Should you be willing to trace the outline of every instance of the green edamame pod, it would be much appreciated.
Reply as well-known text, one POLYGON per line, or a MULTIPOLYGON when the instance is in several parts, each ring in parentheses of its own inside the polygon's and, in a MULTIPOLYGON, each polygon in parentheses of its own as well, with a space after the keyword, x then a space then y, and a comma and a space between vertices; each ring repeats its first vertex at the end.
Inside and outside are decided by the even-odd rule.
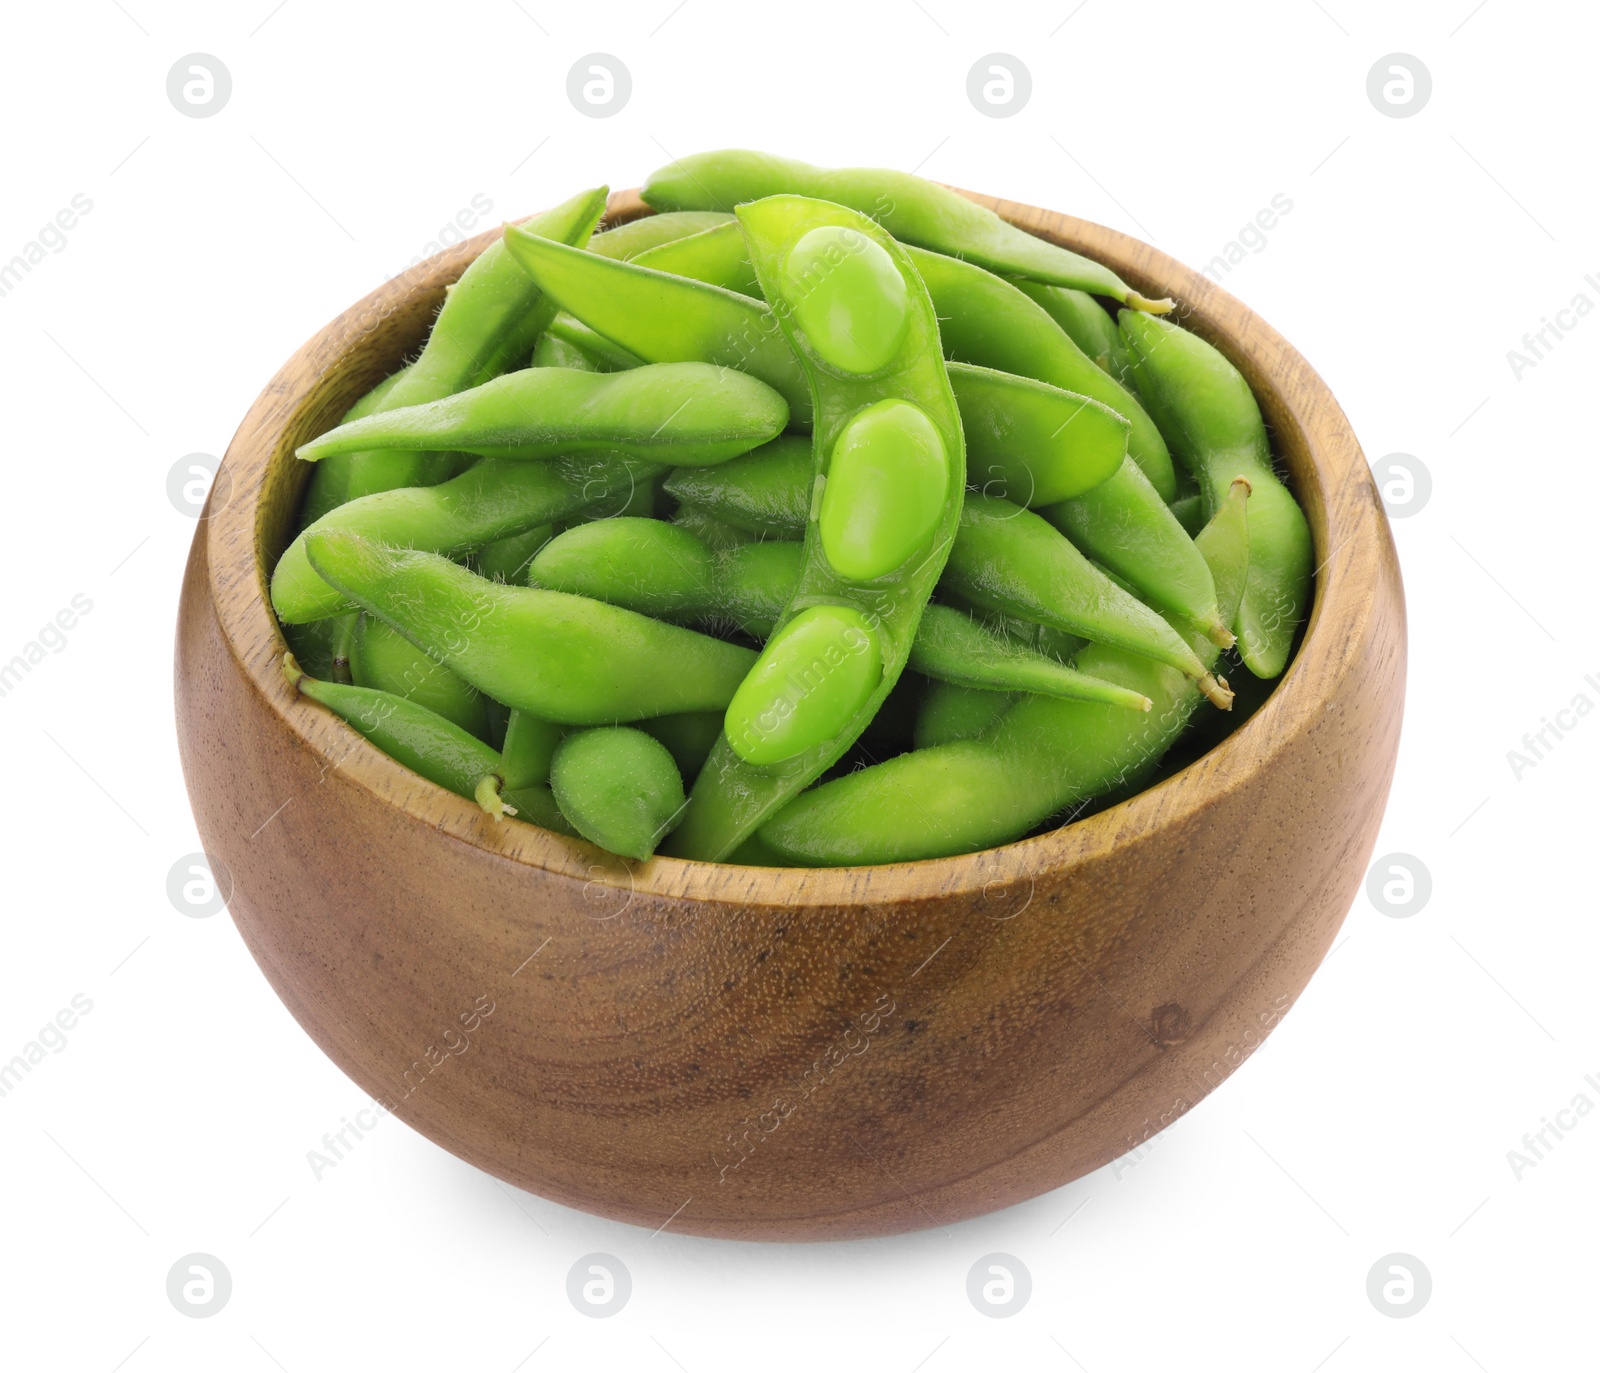
POLYGON ((1118 323, 1132 355, 1135 384, 1176 455, 1198 479, 1207 510, 1213 514, 1225 500, 1234 478, 1243 476, 1253 488, 1249 500, 1250 550, 1249 579, 1233 626, 1244 665, 1258 677, 1271 678, 1282 674, 1298 628, 1310 610, 1314 548, 1305 516, 1272 467, 1268 438, 1258 404, 1245 378, 1216 348, 1181 327, 1124 312, 1118 323))
POLYGON ((724 734, 696 781, 683 822, 668 844, 677 857, 724 858, 769 815, 839 758, 872 719, 897 683, 957 528, 966 473, 962 422, 939 349, 937 323, 926 289, 902 248, 870 219, 839 206, 795 196, 780 196, 743 206, 738 213, 765 296, 785 305, 775 313, 809 380, 815 417, 816 509, 808 521, 801 581, 757 664, 729 707, 724 734), (841 459, 869 468, 878 460, 900 473, 898 492, 856 483, 868 503, 851 512, 848 549, 829 530, 827 489, 841 459), (902 562, 863 582, 851 574, 904 550, 916 530, 919 542, 902 562), (929 493, 939 498, 929 522, 929 493))
POLYGON ((508 789, 520 789, 548 782, 552 757, 564 731, 562 726, 553 724, 525 711, 512 709, 508 716, 505 737, 501 746, 502 764, 501 774, 508 789))
POLYGON ((507 231, 507 248, 541 290, 573 316, 620 347, 650 363, 702 362, 735 369, 765 382, 785 397, 795 426, 809 428, 811 403, 805 375, 768 308, 758 301, 665 272, 600 257, 512 229, 507 231))
POLYGON ((1115 684, 1096 679, 1041 654, 1023 648, 990 631, 965 611, 932 603, 926 608, 907 666, 927 677, 943 682, 1002 691, 1021 691, 1073 699, 1100 701, 1139 711, 1151 709, 1150 698, 1115 684))
POLYGON ((643 365, 643 359, 616 344, 569 314, 563 312, 556 315, 543 336, 557 341, 584 359, 579 370, 610 373, 628 370, 643 365))
POLYGON ((556 592, 507 586, 487 580, 436 554, 384 547, 346 529, 332 527, 307 533, 306 551, 315 572, 345 595, 398 630, 420 648, 497 701, 555 723, 577 725, 622 723, 668 713, 726 708, 755 658, 750 650, 600 602, 556 592))
POLYGON ((731 213, 708 211, 683 211, 647 215, 594 234, 587 244, 588 250, 600 256, 620 260, 629 260, 661 244, 699 233, 719 225, 732 223, 731 213))
MULTIPOLYGON (((345 455, 319 465, 313 471, 301 508, 300 527, 304 528, 347 500, 351 468, 356 459, 354 455, 345 455)), ((380 381, 344 414, 339 423, 349 423, 378 411, 391 391, 399 384, 409 369, 409 364, 380 381)))
POLYGON ((1131 385, 1128 354, 1112 315, 1087 292, 1018 279, 1016 286, 1047 312, 1054 321, 1095 364, 1124 386, 1131 385))
POLYGON ((979 737, 988 732, 1015 703, 1018 698, 1011 693, 936 681, 929 683, 921 702, 916 721, 913 739, 914 748, 919 750, 979 737))
POLYGON ((783 397, 752 376, 703 363, 686 362, 637 367, 611 376, 558 368, 527 368, 431 403, 375 414, 333 430, 299 447, 297 456, 310 461, 380 443, 393 450, 453 450, 497 458, 544 459, 596 450, 643 459, 662 459, 678 465, 716 464, 775 438, 789 420, 783 397))
POLYGON ((354 684, 400 696, 433 711, 481 740, 488 740, 489 723, 483 695, 443 665, 432 659, 385 623, 362 613, 358 618, 351 651, 351 670, 354 684))
MULTIPOLYGON (((939 317, 944 350, 951 360, 1024 376, 1097 401, 1129 421, 1128 456, 1137 463, 1164 500, 1176 491, 1171 457, 1157 427, 1134 396, 1095 362, 1028 293, 976 265, 920 249, 907 249, 928 288, 939 317)), ((1114 337, 1115 329, 1108 314, 1090 301, 1114 337)), ((969 451, 969 465, 978 470, 969 451)))
POLYGON ((717 613, 716 559, 706 543, 681 526, 656 520, 625 517, 576 526, 554 539, 532 560, 527 585, 584 596, 660 618, 694 619, 717 613))
POLYGON ((316 531, 334 527, 348 529, 392 546, 412 547, 454 556, 631 492, 638 482, 658 469, 613 458, 596 458, 543 463, 484 460, 450 481, 437 486, 380 492, 342 505, 296 537, 274 568, 271 586, 272 603, 281 621, 299 623, 350 610, 351 604, 318 577, 306 558, 305 541, 316 531))
POLYGON ((959 406, 967 444, 969 481, 980 490, 1027 506, 1048 505, 1088 492, 1117 472, 1128 455, 1129 422, 1114 410, 1087 397, 1018 375, 954 362, 946 369, 959 406))
MULTIPOLYGON (((633 263, 608 262, 545 240, 509 235, 509 246, 552 298, 600 333, 653 363, 688 357, 738 368, 766 381, 788 400, 793 421, 803 427, 810 424, 809 398, 796 354, 781 344, 781 326, 768 306, 721 288, 633 263)), ((1115 471, 1127 454, 1129 422, 1101 403, 1028 378, 994 370, 954 364, 947 371, 959 403, 973 480, 1036 503, 1051 503, 1088 490, 1115 471)))
MULTIPOLYGON (((548 328, 540 336, 534 347, 530 365, 536 367, 555 367, 586 371, 599 372, 608 370, 576 344, 565 339, 548 328)), ((332 460, 325 459, 323 465, 332 460)))
MULTIPOLYGON (((1069 806, 1110 792, 1153 765, 1182 733, 1202 697, 1193 680, 1164 665, 1107 645, 1093 645, 1079 657, 1080 668, 1152 697, 1154 710, 1135 713, 1104 704, 1026 696, 977 737, 918 750, 828 782, 796 798, 757 831, 763 845, 786 862, 819 865, 878 864, 947 856, 1011 842, 1069 806)), ((1231 495, 1198 540, 1212 570, 1223 610, 1232 615, 1239 592, 1238 571, 1249 557, 1243 490, 1231 495)), ((1202 637, 1195 637, 1194 650, 1212 664, 1221 650, 1202 637)))
POLYGON ((492 580, 515 584, 523 584, 534 555, 555 536, 556 528, 554 523, 543 523, 518 534, 510 535, 483 545, 472 556, 470 564, 478 574, 492 580))
POLYGON ((671 523, 688 531, 714 549, 732 548, 753 541, 757 536, 721 520, 710 512, 689 504, 682 504, 673 516, 671 523))
MULTIPOLYGON (((768 541, 716 552, 684 529, 649 519, 618 519, 580 526, 554 539, 533 562, 530 585, 586 596, 659 618, 724 621, 759 639, 770 637, 802 576, 803 550, 801 543, 768 541)), ((1079 674, 1055 658, 951 607, 929 604, 917 629, 906 666, 930 678, 994 688, 1115 701, 1134 709, 1145 709, 1144 699, 1079 674)))
POLYGON ((753 150, 722 150, 679 159, 650 175, 640 196, 656 210, 734 210, 748 202, 785 193, 841 204, 871 218, 898 240, 979 263, 993 272, 1089 290, 1133 307, 1163 313, 1172 308, 1170 301, 1143 298, 1107 267, 1024 232, 955 191, 911 174, 885 169, 827 169, 753 150))
POLYGON ((786 434, 715 469, 680 469, 667 476, 662 489, 682 503, 705 510, 724 522, 753 533, 785 538, 798 537, 805 528, 811 499, 813 464, 810 439, 786 434))
POLYGON ((961 517, 961 533, 949 558, 943 585, 967 603, 1009 615, 1030 619, 1167 664, 1195 679, 1209 699, 1225 710, 1232 698, 1225 684, 1214 678, 1186 640, 1157 613, 1121 589, 1091 565, 1071 543, 1041 517, 998 498, 968 494, 961 517))
POLYGON ((1051 626, 1010 616, 989 612, 985 621, 987 627, 1016 644, 1065 664, 1071 664, 1089 641, 1081 637, 1051 626))
MULTIPOLYGON (((1098 557, 1124 574, 1130 570, 1142 596, 1161 608, 1185 615, 1208 629, 1219 642, 1232 641, 1217 619, 1210 573, 1194 544, 1176 524, 1137 466, 1126 460, 1114 475, 1077 500, 1045 508, 1043 515, 1073 535, 1084 531, 1098 557), (1091 510, 1099 519, 1083 519, 1091 510)), ((792 538, 803 529, 808 509, 809 470, 787 436, 715 469, 679 470, 665 480, 664 489, 729 524, 765 535, 792 538)), ((955 548, 963 559, 992 559, 1002 569, 1014 558, 1003 540, 1010 530, 989 528, 982 553, 970 539, 965 524, 957 531, 955 548)), ((1031 526, 1025 524, 1016 530, 1020 539, 1031 526)), ((1013 507, 1007 502, 1003 511, 1009 516, 1013 507)), ((1082 562, 1070 551, 1062 556, 1082 562)), ((968 575, 990 575, 973 569, 968 575)))
MULTIPOLYGON (((503 238, 485 249, 449 290, 421 354, 397 385, 382 398, 379 412, 414 407, 478 386, 507 371, 528 355, 556 310, 507 254, 503 238)), ((435 484, 451 477, 456 469, 446 455, 424 450, 345 450, 359 454, 350 464, 346 499, 402 487, 435 484)), ((606 206, 607 188, 600 186, 530 220, 519 232, 550 237, 578 247, 587 242, 606 206)))
POLYGON ((743 233, 730 215, 727 221, 696 234, 667 242, 640 254, 634 260, 639 265, 685 277, 756 299, 762 299, 761 287, 746 250, 743 233))
POLYGON ((610 518, 631 517, 649 518, 654 516, 657 502, 658 479, 655 475, 639 480, 627 497, 613 508, 594 505, 577 517, 579 521, 588 522, 610 518))
POLYGON ((480 804, 489 813, 500 819, 504 813, 500 792, 500 754, 458 726, 413 701, 382 691, 321 681, 303 673, 292 653, 286 653, 282 664, 287 680, 300 692, 330 709, 391 757, 428 780, 480 804))
POLYGON ((682 811, 685 800, 683 782, 671 754, 661 742, 637 728, 607 727, 578 730, 566 736, 556 751, 551 770, 551 789, 562 813, 584 838, 611 852, 641 861, 649 858, 682 811))
MULTIPOLYGON (((906 247, 928 290, 939 320, 943 347, 950 360, 1025 377, 1098 401, 1129 421, 1128 452, 1165 500, 1177 490, 1172 464, 1164 439, 1135 396, 1084 353, 1044 308, 1015 285, 976 265, 919 248, 906 247)), ((761 292, 736 225, 730 223, 653 249, 638 258, 636 263, 758 298, 761 292)), ((956 384, 968 435, 970 472, 982 471, 974 437, 984 431, 980 416, 968 413, 962 387, 956 384)), ((1109 315, 1085 296, 1113 339, 1117 331, 1109 315)))
POLYGON ((1178 615, 1205 629, 1219 646, 1231 646, 1234 638, 1219 618, 1212 576, 1197 547, 1140 468, 1129 460, 1110 478, 1082 496, 1041 509, 1039 513, 1072 539, 1075 545, 1129 582, 1140 596, 1163 613, 1178 615))

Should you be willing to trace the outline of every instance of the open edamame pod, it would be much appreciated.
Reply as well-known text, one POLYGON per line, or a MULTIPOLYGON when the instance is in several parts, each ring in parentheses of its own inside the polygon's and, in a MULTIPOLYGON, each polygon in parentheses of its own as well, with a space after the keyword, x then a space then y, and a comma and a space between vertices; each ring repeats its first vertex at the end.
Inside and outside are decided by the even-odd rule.
POLYGON ((781 433, 789 417, 783 397, 752 376, 698 361, 638 367, 612 376, 559 368, 526 368, 440 400, 404 409, 389 409, 335 429, 297 448, 298 457, 312 461, 381 443, 393 450, 452 450, 496 458, 545 459, 595 450, 682 465, 714 464, 750 450, 781 433))
MULTIPOLYGON (((810 392, 801 393, 805 375, 793 350, 774 348, 779 322, 766 304, 692 278, 656 271, 639 263, 608 262, 539 238, 509 236, 508 243, 549 294, 585 324, 653 363, 687 356, 736 367, 766 381, 788 399, 794 421, 803 425, 810 423, 810 392)), ((1049 504, 1085 492, 1116 471, 1128 451, 1129 422, 1104 404, 1018 374, 953 363, 948 370, 968 439, 968 465, 974 481, 1025 503, 1049 504)), ((783 300, 782 309, 806 308, 783 300)))
POLYGON ((715 860, 725 857, 770 814, 838 759, 873 718, 900 676, 957 527, 966 472, 961 419, 939 350, 937 321, 925 287, 900 245, 867 217, 830 203, 784 194, 742 206, 738 213, 765 296, 784 305, 774 312, 807 375, 813 401, 815 481, 800 582, 764 651, 728 707, 724 734, 696 781, 683 821, 666 846, 676 856, 715 860))
POLYGON ((651 174, 640 194, 656 210, 736 210, 746 202, 785 193, 839 203, 875 220, 887 232, 903 242, 979 263, 993 272, 1082 289, 1112 298, 1132 307, 1162 313, 1173 308, 1170 300, 1150 300, 1136 293, 1108 267, 1022 231, 954 190, 911 174, 885 169, 824 169, 796 160, 754 151, 722 150, 679 159, 651 174))
POLYGON ((484 460, 450 481, 436 486, 380 492, 339 506, 296 537, 274 568, 270 593, 275 612, 285 623, 301 623, 353 609, 352 603, 318 576, 306 557, 305 544, 313 532, 334 527, 348 529, 379 542, 456 556, 510 535, 575 514, 592 505, 622 498, 659 468, 606 457, 540 463, 484 460))
POLYGON ((351 673, 355 685, 388 692, 428 708, 479 739, 489 740, 489 719, 484 697, 477 689, 428 656, 383 621, 361 613, 351 644, 351 673))
MULTIPOLYGON (((1092 361, 1044 309, 1015 286, 981 267, 920 248, 906 248, 939 316, 939 337, 949 360, 1033 379, 1100 403, 1128 421, 1128 457, 1136 461, 1163 502, 1179 490, 1165 438, 1133 394, 1092 361)), ((726 224, 640 254, 637 266, 651 267, 750 296, 761 294, 736 224, 726 224)), ((997 439, 998 457, 978 449, 989 429, 990 409, 1024 406, 1035 398, 1026 390, 997 399, 978 386, 978 378, 951 373, 966 435, 966 465, 971 474, 982 474, 991 461, 998 465, 994 477, 1003 477, 1015 453, 1031 454, 1037 447, 1018 435, 997 439)), ((1202 556, 1192 553, 1192 569, 1211 587, 1202 556)), ((1114 339, 1118 331, 1109 314, 1089 301, 1114 339)), ((1081 442, 1077 434, 1061 433, 1067 443, 1081 442)), ((1051 504, 1044 498, 1026 504, 1051 504)), ((1055 438, 1052 425, 1044 437, 1055 438)))
MULTIPOLYGON (((1020 504, 1057 504, 1069 492, 1085 496, 1116 475, 1126 460, 1128 421, 1098 402, 1022 376, 964 364, 949 364, 946 369, 959 409, 966 441, 968 481, 991 494, 1005 496, 1020 504)), ((802 528, 810 509, 811 471, 801 444, 794 436, 784 436, 712 470, 674 472, 663 488, 680 501, 698 506, 753 532, 793 536, 802 528)))
POLYGON ((494 699, 554 723, 576 725, 624 723, 668 713, 726 708, 756 657, 748 649, 591 599, 491 582, 436 554, 384 547, 346 529, 333 527, 308 532, 305 549, 315 572, 364 609, 389 623, 424 651, 494 699))
MULTIPOLYGON (((1128 712, 1106 704, 1026 696, 978 736, 914 751, 828 782, 797 797, 757 831, 762 845, 787 863, 823 866, 901 862, 960 854, 1012 842, 1069 806, 1113 791, 1131 778, 1145 776, 1183 731, 1202 697, 1194 681, 1173 669, 1108 645, 1092 645, 1078 659, 1084 670, 1150 696, 1155 708, 1147 713, 1128 712)), ((1249 555, 1249 536, 1244 512, 1247 487, 1234 488, 1198 541, 1210 565, 1224 612, 1235 611, 1249 555)), ((1193 650, 1213 665, 1221 649, 1196 635, 1193 650)))
POLYGON ((332 710, 389 756, 430 781, 478 803, 488 813, 500 819, 507 812, 501 799, 500 754, 476 737, 419 704, 384 691, 337 684, 312 678, 302 671, 292 653, 285 653, 283 661, 284 676, 299 692, 332 710))
MULTIPOLYGON (((413 407, 473 388, 507 371, 526 357, 556 310, 507 254, 503 238, 485 249, 449 290, 421 354, 379 403, 378 412, 413 407)), ((448 479, 456 469, 446 453, 409 447, 401 450, 381 448, 345 451, 360 454, 350 461, 346 499, 402 487, 433 484, 448 479)), ((532 218, 519 232, 546 236, 578 247, 587 242, 606 207, 608 189, 603 186, 579 194, 558 207, 532 218)))
POLYGON ((961 529, 946 568, 943 586, 966 602, 1007 615, 1029 619, 1168 664, 1196 681, 1209 700, 1227 710, 1232 698, 1225 682, 1216 679, 1188 642, 1166 620, 1099 572, 1070 542, 1042 518, 1001 499, 969 494, 961 515, 961 529))
MULTIPOLYGON (((942 345, 949 360, 1025 377, 1098 401, 1129 421, 1128 452, 1164 500, 1176 494, 1172 460, 1160 432, 1131 392, 1096 364, 1043 308, 1015 285, 972 263, 909 246, 907 252, 926 285, 940 323, 942 345)), ((761 295, 737 225, 730 223, 660 246, 638 256, 637 263, 750 296, 761 295)), ((968 438, 968 467, 973 474, 983 470, 974 437, 983 432, 982 415, 969 415, 962 385, 955 386, 968 438)), ((1111 339, 1117 338, 1115 325, 1108 314, 1085 295, 1111 339)))
POLYGON ((1257 401, 1244 377, 1217 349, 1196 335, 1176 325, 1124 311, 1118 323, 1131 352, 1134 383, 1176 454, 1197 478, 1209 514, 1221 508, 1235 477, 1244 477, 1251 485, 1249 504, 1250 550, 1249 578, 1233 625, 1242 662, 1258 677, 1273 678, 1283 673, 1298 628, 1310 610, 1314 550, 1306 517, 1272 467, 1268 438, 1257 401))
POLYGON ((649 858, 680 815, 686 802, 683 783, 673 756, 660 741, 638 728, 605 727, 572 731, 557 747, 551 769, 551 789, 562 813, 582 837, 611 852, 641 861, 649 858))

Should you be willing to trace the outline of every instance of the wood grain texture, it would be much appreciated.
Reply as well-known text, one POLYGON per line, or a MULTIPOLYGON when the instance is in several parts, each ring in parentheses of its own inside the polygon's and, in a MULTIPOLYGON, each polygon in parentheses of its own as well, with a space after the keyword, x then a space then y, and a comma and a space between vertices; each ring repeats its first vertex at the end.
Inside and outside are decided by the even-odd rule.
MULTIPOLYGON (((1277 333, 1216 285, 1147 245, 1083 220, 975 195, 1020 226, 1108 263, 1145 294, 1178 298, 1181 321, 1220 346, 1251 380, 1310 521, 1320 565, 1309 632, 1278 689, 1246 725, 1193 765, 1121 805, 1045 836, 967 857, 872 868, 784 872, 658 859, 635 865, 522 824, 501 824, 401 767, 284 683, 265 582, 308 474, 291 453, 416 348, 449 283, 494 236, 484 234, 393 279, 314 336, 268 385, 234 437, 192 549, 179 612, 175 693, 183 764, 203 843, 232 879, 231 915, 271 984, 308 1033, 353 1080, 423 1134, 501 1179, 567 1204, 654 1228, 747 1239, 843 1239, 947 1224, 1051 1190, 1117 1157, 1192 1107, 1236 1068, 1285 1014, 1324 955, 1364 875, 1390 783, 1402 713, 1406 628, 1400 577, 1383 509, 1350 426, 1319 377, 1277 333)), ((632 192, 612 197, 611 223, 646 212, 632 192)))

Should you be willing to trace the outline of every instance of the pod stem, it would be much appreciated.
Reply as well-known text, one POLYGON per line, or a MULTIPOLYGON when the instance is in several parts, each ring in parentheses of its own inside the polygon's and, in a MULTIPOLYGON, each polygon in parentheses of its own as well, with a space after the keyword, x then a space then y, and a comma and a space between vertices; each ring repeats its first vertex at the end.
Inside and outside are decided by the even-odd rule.
POLYGON ((1220 648, 1225 649, 1231 648, 1236 642, 1236 635, 1218 619, 1202 627, 1208 640, 1220 648))
POLYGON ((518 814, 516 808, 505 804, 500 792, 501 778, 489 773, 479 781, 474 792, 474 798, 485 813, 497 820, 518 814))
POLYGON ((1148 298, 1130 290, 1124 302, 1128 307, 1142 312, 1157 315, 1167 314, 1174 309, 1175 303, 1171 298, 1165 297, 1157 299, 1148 298))
POLYGON ((1212 704, 1223 710, 1231 710, 1234 694, 1225 679, 1206 673, 1196 682, 1201 691, 1212 704))

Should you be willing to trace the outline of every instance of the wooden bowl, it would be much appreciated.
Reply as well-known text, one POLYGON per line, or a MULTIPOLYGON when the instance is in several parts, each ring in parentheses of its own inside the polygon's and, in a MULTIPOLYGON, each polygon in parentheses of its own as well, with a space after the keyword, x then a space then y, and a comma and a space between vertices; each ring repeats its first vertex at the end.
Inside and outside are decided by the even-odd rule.
MULTIPOLYGON (((855 869, 770 870, 659 859, 637 866, 521 823, 499 823, 398 765, 285 684, 266 584, 308 475, 291 454, 417 347, 449 284, 494 236, 485 233, 391 280, 310 339, 266 387, 233 439, 194 541, 180 601, 175 696, 183 766, 205 849, 231 882, 233 919, 277 994, 332 1060, 381 1104, 443 1147, 512 1184, 582 1209, 648 1227, 743 1239, 844 1239, 941 1225, 1027 1199, 1106 1164, 1187 1111, 1234 1070, 1284 1015, 1326 952, 1364 875, 1390 783, 1402 713, 1406 635, 1401 581, 1383 509, 1350 425, 1317 374, 1274 330, 1208 280, 1145 244, 1084 220, 974 195, 1025 229, 1105 261, 1145 294, 1178 298, 1183 321, 1222 348, 1251 380, 1310 521, 1320 566, 1309 630, 1283 680, 1255 716, 1200 760, 1130 800, 1044 836, 960 858, 855 869)), ((633 192, 612 197, 610 223, 648 213, 633 192)))

